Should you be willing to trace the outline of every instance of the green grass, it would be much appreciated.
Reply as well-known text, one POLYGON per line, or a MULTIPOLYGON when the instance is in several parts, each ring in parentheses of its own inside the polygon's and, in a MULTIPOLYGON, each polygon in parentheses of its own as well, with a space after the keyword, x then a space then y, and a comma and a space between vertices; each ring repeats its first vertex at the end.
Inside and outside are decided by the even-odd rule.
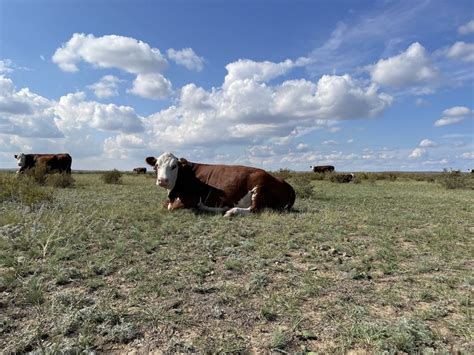
POLYGON ((474 339, 472 290, 474 286, 473 263, 473 213, 474 191, 468 188, 470 180, 460 188, 452 189, 414 174, 368 175, 355 184, 337 184, 315 176, 284 171, 298 194, 293 213, 263 212, 259 214, 229 219, 214 214, 198 214, 188 210, 168 211, 161 206, 166 192, 156 187, 151 176, 122 174, 122 184, 106 184, 99 173, 73 174, 74 186, 65 189, 30 185, 30 189, 7 172, 0 175, 1 182, 10 189, 0 191, 0 345, 5 353, 24 352, 138 351, 187 352, 313 352, 328 353, 354 351, 385 352, 471 352, 474 339))

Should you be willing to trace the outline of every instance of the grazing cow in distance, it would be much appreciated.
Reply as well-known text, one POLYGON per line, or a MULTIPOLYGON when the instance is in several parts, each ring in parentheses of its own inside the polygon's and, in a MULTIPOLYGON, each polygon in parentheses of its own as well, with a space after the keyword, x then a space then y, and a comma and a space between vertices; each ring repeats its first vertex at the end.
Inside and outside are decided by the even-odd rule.
POLYGON ((169 202, 168 209, 172 210, 178 208, 197 208, 204 211, 225 213, 226 217, 240 214, 247 214, 267 208, 279 210, 291 210, 295 200, 295 191, 287 182, 273 176, 261 169, 243 166, 202 164, 190 162, 183 158, 179 159, 171 153, 165 153, 158 157, 147 157, 146 162, 153 167, 157 174, 156 185, 167 189, 169 202))
POLYGON ((147 170, 146 167, 137 167, 133 169, 133 173, 140 174, 146 174, 147 170))
POLYGON ((334 172, 335 169, 334 166, 330 165, 323 165, 321 166, 317 166, 311 167, 310 165, 310 168, 312 168, 313 172, 317 173, 321 173, 334 172))
POLYGON ((69 174, 71 173, 71 169, 72 159, 70 155, 66 153, 64 154, 25 154, 21 153, 14 156, 18 163, 19 168, 17 174, 24 172, 25 170, 33 168, 37 166, 44 166, 48 172, 58 171, 59 172, 65 172, 69 174))
POLYGON ((355 175, 352 173, 348 173, 350 174, 337 174, 337 181, 341 183, 349 183, 354 180, 355 175))

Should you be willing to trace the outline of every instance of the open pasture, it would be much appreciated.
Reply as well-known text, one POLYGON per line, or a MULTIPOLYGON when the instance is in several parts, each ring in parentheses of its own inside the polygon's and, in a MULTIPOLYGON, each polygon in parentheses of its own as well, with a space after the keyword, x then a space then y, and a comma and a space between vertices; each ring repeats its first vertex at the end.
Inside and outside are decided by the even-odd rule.
MULTIPOLYGON (((0 206, 0 348, 7 352, 46 351, 112 351, 219 352, 278 351, 284 353, 369 351, 418 352, 473 351, 473 278, 474 189, 447 189, 436 181, 429 182, 400 177, 385 180, 365 179, 359 183, 341 184, 315 179, 317 175, 283 172, 298 194, 292 213, 269 212, 229 219, 213 214, 200 214, 187 210, 169 212, 162 206, 166 191, 156 187, 152 176, 123 175, 121 184, 104 184, 99 173, 73 174, 74 186, 69 188, 36 187, 46 197, 30 203, 3 196, 0 206)), ((1 173, 0 177, 8 181, 13 174, 1 173)))

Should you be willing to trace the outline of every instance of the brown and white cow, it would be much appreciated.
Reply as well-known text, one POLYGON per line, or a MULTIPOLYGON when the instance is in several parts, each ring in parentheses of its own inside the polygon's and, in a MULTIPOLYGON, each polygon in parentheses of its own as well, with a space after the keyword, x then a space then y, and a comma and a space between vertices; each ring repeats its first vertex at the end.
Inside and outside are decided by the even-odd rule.
POLYGON ((334 166, 330 165, 320 165, 322 166, 319 166, 309 167, 312 168, 313 172, 320 173, 334 172, 335 169, 334 166))
POLYGON ((138 174, 146 174, 147 170, 146 167, 137 167, 133 169, 133 173, 138 174))
POLYGON ((167 189, 169 202, 168 209, 185 208, 196 208, 207 211, 216 212, 226 212, 224 216, 232 216, 238 214, 246 214, 268 208, 279 210, 291 210, 295 200, 295 191, 287 182, 273 176, 261 169, 243 166, 202 164, 190 162, 183 158, 179 159, 171 153, 165 153, 158 157, 147 157, 146 161, 149 165, 153 166, 157 173, 156 185, 167 189))
POLYGON ((64 154, 25 154, 21 153, 14 156, 18 163, 19 168, 17 174, 21 173, 28 169, 33 168, 37 166, 45 166, 48 172, 55 171, 71 173, 71 169, 72 159, 70 155, 66 153, 64 154))

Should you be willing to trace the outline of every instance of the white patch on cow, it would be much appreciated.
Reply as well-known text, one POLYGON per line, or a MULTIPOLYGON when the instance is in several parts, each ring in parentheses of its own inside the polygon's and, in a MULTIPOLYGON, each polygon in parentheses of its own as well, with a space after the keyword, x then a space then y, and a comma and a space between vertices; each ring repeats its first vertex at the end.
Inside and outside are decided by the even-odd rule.
POLYGON ((155 165, 155 169, 157 173, 156 185, 165 188, 170 191, 173 189, 176 183, 178 172, 178 158, 170 153, 164 153, 158 157, 155 165))
POLYGON ((25 154, 23 153, 19 153, 21 154, 15 155, 16 160, 17 158, 17 163, 19 167, 19 168, 16 173, 18 174, 20 173, 20 169, 25 165, 25 154))
POLYGON ((237 215, 246 215, 251 213, 251 210, 252 202, 256 199, 258 187, 255 187, 251 190, 238 202, 237 207, 235 207, 229 210, 225 213, 224 217, 231 217, 237 215))
POLYGON ((224 216, 225 217, 230 217, 234 216, 238 214, 242 215, 246 215, 251 213, 251 207, 246 208, 234 207, 226 212, 224 216))

